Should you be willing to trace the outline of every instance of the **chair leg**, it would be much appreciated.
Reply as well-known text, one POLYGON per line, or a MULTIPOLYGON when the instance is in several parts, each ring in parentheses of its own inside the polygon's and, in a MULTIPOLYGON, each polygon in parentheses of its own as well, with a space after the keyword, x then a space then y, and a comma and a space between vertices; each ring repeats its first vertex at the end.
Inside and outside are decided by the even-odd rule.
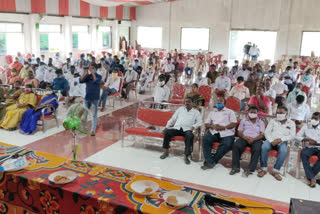
POLYGON ((54 115, 56 122, 57 127, 59 127, 59 124, 58 119, 56 114, 54 112, 54 115))
POLYGON ((113 110, 115 106, 115 101, 116 97, 113 97, 113 110))
POLYGON ((45 123, 44 119, 40 119, 42 120, 42 130, 44 134, 45 132, 45 123))

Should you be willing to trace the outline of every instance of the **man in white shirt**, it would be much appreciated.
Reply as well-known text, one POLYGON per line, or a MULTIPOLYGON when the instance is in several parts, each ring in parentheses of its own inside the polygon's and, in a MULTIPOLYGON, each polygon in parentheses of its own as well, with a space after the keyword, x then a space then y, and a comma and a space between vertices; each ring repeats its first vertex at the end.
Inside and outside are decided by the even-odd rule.
POLYGON ((44 78, 44 82, 49 83, 51 84, 53 81, 57 76, 55 72, 56 71, 52 64, 49 63, 46 72, 45 70, 44 78))
POLYGON ((298 77, 299 73, 300 75, 302 71, 298 66, 298 62, 294 62, 293 65, 293 67, 290 73, 293 77, 293 81, 295 85, 296 84, 298 77))
POLYGON ((297 127, 301 129, 301 125, 307 121, 309 119, 310 115, 310 107, 303 101, 305 101, 305 97, 302 95, 298 95, 295 102, 288 104, 288 114, 289 118, 295 122, 297 127))
POLYGON ((41 55, 41 59, 40 57, 41 62, 46 63, 44 64, 48 64, 48 60, 46 58, 45 60, 45 55, 41 55))
POLYGON ((316 178, 315 180, 316 175, 320 172, 320 128, 319 124, 320 118, 320 112, 316 112, 314 113, 313 113, 311 121, 307 124, 304 125, 301 130, 297 133, 296 138, 298 140, 305 143, 306 145, 304 149, 302 150, 301 155, 301 160, 305 171, 306 177, 308 181, 308 185, 313 188, 316 187, 316 178), (319 158, 317 162, 311 167, 309 162, 309 158, 314 155, 315 155, 319 158))
POLYGON ((219 97, 216 104, 216 109, 210 112, 207 119, 205 123, 206 128, 210 130, 204 135, 202 145, 204 157, 205 161, 203 166, 201 167, 203 170, 212 169, 227 152, 231 150, 234 139, 235 132, 235 128, 237 125, 237 121, 235 113, 231 110, 225 107, 224 108, 225 102, 223 98, 219 97), (221 142, 216 152, 213 157, 212 152, 212 146, 214 142, 221 142))
POLYGON ((191 77, 196 66, 196 63, 193 56, 191 56, 189 60, 187 60, 185 68, 185 73, 188 78, 192 78, 191 77))
POLYGON ((186 164, 190 164, 189 158, 192 152, 194 135, 193 136, 193 131, 202 125, 202 120, 200 112, 192 107, 193 105, 191 99, 187 98, 185 100, 185 106, 178 108, 177 110, 171 118, 167 123, 166 128, 164 131, 163 147, 165 150, 164 154, 160 156, 160 159, 166 159, 169 155, 169 151, 171 138, 175 136, 183 136, 185 143, 185 155, 184 160, 186 164))
POLYGON ((163 74, 161 74, 158 79, 159 80, 157 86, 154 88, 153 97, 154 102, 157 103, 167 102, 169 100, 170 94, 170 90, 167 85, 166 87, 165 80, 165 75, 163 74))
POLYGON ((295 138, 296 131, 296 127, 294 122, 288 118, 288 110, 285 106, 280 106, 277 110, 277 114, 276 119, 272 119, 269 123, 265 131, 265 135, 266 141, 264 141, 261 150, 261 166, 262 170, 258 173, 258 177, 262 177, 267 174, 267 163, 268 159, 269 151, 273 149, 278 149, 278 155, 277 160, 271 173, 271 175, 275 177, 276 180, 280 181, 283 179, 280 175, 280 169, 285 161, 287 154, 287 143, 295 138))
POLYGON ((309 97, 311 97, 311 95, 314 89, 315 85, 315 80, 313 76, 311 75, 311 71, 313 70, 309 69, 305 72, 305 74, 301 80, 300 82, 305 86, 309 88, 309 97))
POLYGON ((130 91, 136 83, 138 76, 137 72, 133 70, 133 67, 131 66, 129 66, 128 70, 125 74, 124 77, 124 81, 122 91, 122 97, 126 99, 127 99, 130 92, 130 91))
POLYGON ((74 102, 75 102, 75 100, 79 98, 79 99, 83 100, 85 96, 86 90, 86 85, 81 83, 80 82, 80 75, 79 73, 75 73, 73 76, 73 80, 69 82, 70 89, 68 95, 69 93, 69 95, 66 101, 66 105, 69 106, 74 102))
POLYGON ((163 67, 163 71, 166 76, 166 84, 169 81, 171 76, 169 75, 172 74, 173 74, 175 70, 175 66, 172 63, 170 58, 167 58, 167 62, 165 63, 163 67))
POLYGON ((301 91, 302 87, 303 87, 302 83, 297 83, 295 89, 291 92, 289 94, 287 98, 286 103, 289 104, 295 102, 298 95, 300 95, 304 96, 305 100, 304 101, 305 104, 307 101, 307 97, 305 93, 306 92, 301 91))
POLYGON ((145 90, 148 84, 152 81, 155 74, 155 70, 152 61, 149 61, 149 65, 144 69, 143 70, 140 76, 139 82, 140 86, 140 88, 139 93, 141 94, 145 93, 145 90))
POLYGON ((62 69, 63 64, 60 58, 60 54, 58 53, 56 53, 56 57, 54 63, 53 64, 56 69, 62 69))
POLYGON ((216 102, 218 97, 228 97, 228 92, 230 91, 231 87, 231 81, 229 77, 227 75, 227 68, 225 68, 222 72, 221 76, 217 77, 217 78, 214 85, 215 92, 213 96, 214 103, 215 102, 216 102))
POLYGON ((36 73, 36 80, 37 78, 40 82, 44 81, 45 71, 46 73, 47 67, 44 62, 40 62, 40 66, 37 68, 36 73))
POLYGON ((122 77, 118 77, 119 68, 115 68, 112 73, 112 75, 108 77, 107 81, 104 85, 102 89, 103 89, 103 92, 100 99, 102 103, 101 113, 102 112, 103 112, 105 108, 106 103, 108 95, 118 92, 120 88, 121 78, 122 77))
POLYGON ((270 79, 266 79, 265 82, 265 86, 266 90, 264 94, 264 96, 268 97, 269 99, 272 103, 272 105, 269 105, 269 114, 271 115, 276 112, 276 107, 275 103, 276 104, 275 100, 276 98, 276 94, 275 90, 271 88, 271 81, 270 79))
POLYGON ((62 70, 64 75, 67 75, 65 74, 69 73, 70 68, 71 64, 71 61, 69 57, 68 59, 67 57, 66 62, 63 66, 62 70))
POLYGON ((282 76, 280 77, 278 82, 272 86, 272 89, 275 90, 277 98, 279 96, 286 97, 286 96, 288 92, 288 86, 283 83, 284 77, 282 76))
POLYGON ((248 65, 245 63, 242 64, 242 69, 240 69, 237 73, 238 78, 240 76, 242 76, 244 79, 244 81, 247 81, 250 74, 250 71, 246 68, 248 68, 248 65))

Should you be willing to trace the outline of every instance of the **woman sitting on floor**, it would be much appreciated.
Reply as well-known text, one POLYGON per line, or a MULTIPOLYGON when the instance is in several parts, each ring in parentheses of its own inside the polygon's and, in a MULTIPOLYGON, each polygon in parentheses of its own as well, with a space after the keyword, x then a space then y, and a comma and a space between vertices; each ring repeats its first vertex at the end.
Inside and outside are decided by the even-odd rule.
POLYGON ((19 96, 23 93, 23 89, 21 89, 21 81, 17 80, 14 84, 13 89, 8 90, 10 91, 5 92, 4 96, 5 100, 4 102, 0 103, 0 121, 2 120, 5 115, 7 107, 16 103, 19 96))
POLYGON ((32 86, 30 85, 26 85, 26 87, 23 92, 19 97, 16 104, 11 105, 6 108, 6 113, 2 121, 0 126, 4 129, 11 130, 15 130, 22 117, 23 113, 30 108, 35 107, 37 102, 37 98, 35 94, 32 91, 32 86))
POLYGON ((205 101, 204 97, 200 94, 199 95, 198 88, 198 84, 194 83, 193 85, 192 83, 192 91, 187 94, 186 97, 186 98, 190 98, 192 100, 193 106, 194 107, 198 107, 203 106, 205 105, 205 101))
MULTIPOLYGON (((24 134, 31 134, 36 130, 37 126, 37 122, 42 114, 42 109, 44 108, 48 108, 52 107, 57 110, 58 104, 58 97, 55 95, 50 87, 47 87, 46 94, 42 96, 41 101, 36 108, 29 109, 25 111, 22 117, 20 124, 20 131, 24 134)), ((45 115, 49 115, 52 113, 49 109, 45 109, 44 114, 45 115)))

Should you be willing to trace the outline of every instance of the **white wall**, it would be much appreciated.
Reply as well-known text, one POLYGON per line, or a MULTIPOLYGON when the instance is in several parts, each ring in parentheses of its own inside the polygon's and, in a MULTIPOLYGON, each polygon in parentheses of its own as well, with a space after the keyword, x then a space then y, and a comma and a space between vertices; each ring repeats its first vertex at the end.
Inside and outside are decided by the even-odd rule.
POLYGON ((176 48, 180 50, 180 41, 181 27, 206 27, 210 28, 210 50, 216 53, 222 53, 226 59, 228 54, 230 30, 236 29, 247 30, 266 30, 277 31, 277 46, 275 52, 275 58, 278 59, 284 54, 291 55, 300 55, 302 31, 320 31, 320 15, 319 11, 320 5, 320 0, 178 0, 173 2, 141 6, 137 8, 137 20, 132 23, 133 27, 132 32, 136 40, 136 26, 152 26, 163 27, 163 40, 162 45, 164 49, 171 50, 176 48))

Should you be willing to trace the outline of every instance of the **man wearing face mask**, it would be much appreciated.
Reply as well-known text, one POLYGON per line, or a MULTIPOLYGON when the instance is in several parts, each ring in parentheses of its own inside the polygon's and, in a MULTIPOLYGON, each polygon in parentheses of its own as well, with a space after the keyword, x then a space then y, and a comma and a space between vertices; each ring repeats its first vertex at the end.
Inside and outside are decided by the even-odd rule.
POLYGON ((219 97, 215 106, 215 110, 210 112, 205 123, 205 128, 210 130, 204 135, 202 144, 204 159, 205 159, 204 164, 201 168, 204 170, 211 169, 215 166, 226 153, 231 150, 234 139, 235 132, 235 128, 237 125, 237 121, 235 113, 231 110, 225 107, 225 100, 221 97, 219 97), (220 144, 215 154, 213 156, 211 152, 212 150, 212 146, 214 142, 219 142, 220 144))
POLYGON ((127 72, 125 73, 124 78, 123 88, 122 93, 122 98, 123 96, 126 100, 127 99, 130 92, 130 91, 134 85, 137 80, 138 80, 138 76, 137 72, 133 70, 132 66, 129 66, 129 68, 127 72))
POLYGON ((44 81, 45 71, 46 73, 47 67, 44 63, 45 62, 40 62, 40 65, 36 71, 36 79, 38 79, 40 83, 44 81))
POLYGON ((287 85, 289 92, 291 92, 292 91, 294 87, 293 83, 294 81, 294 77, 291 72, 292 68, 291 66, 287 66, 285 71, 281 74, 281 77, 285 78, 284 79, 284 84, 287 85))
POLYGON ((291 92, 289 94, 286 101, 288 105, 289 104, 295 102, 298 95, 300 95, 304 96, 305 100, 304 98, 304 103, 308 102, 307 101, 307 97, 305 93, 306 92, 301 91, 302 87, 303 87, 302 83, 297 83, 295 89, 291 92))
POLYGON ((311 75, 312 71, 312 69, 308 69, 305 73, 300 82, 305 86, 309 88, 309 97, 311 97, 313 91, 315 86, 315 80, 313 76, 311 75))
POLYGON ((39 88, 39 83, 40 83, 38 79, 34 78, 34 75, 32 71, 29 71, 28 77, 25 81, 24 79, 23 85, 25 86, 28 85, 32 85, 32 88, 39 88))
POLYGON ((149 61, 149 65, 143 70, 140 76, 139 83, 140 85, 139 94, 144 94, 145 92, 145 88, 147 87, 148 83, 152 81, 155 74, 155 70, 152 61, 149 61))
POLYGON ((276 96, 278 97, 279 96, 286 97, 287 94, 289 90, 287 85, 285 84, 284 83, 284 77, 282 76, 280 76, 279 81, 275 84, 272 86, 272 90, 273 88, 276 92, 276 96))
POLYGON ((164 131, 163 148, 166 151, 160 157, 160 159, 164 159, 169 156, 170 140, 175 136, 183 136, 185 144, 184 159, 185 164, 190 165, 190 157, 192 152, 193 146, 193 140, 194 138, 193 131, 202 125, 202 121, 200 112, 192 107, 192 103, 191 99, 185 98, 185 106, 178 108, 177 110, 167 123, 166 128, 164 131))
POLYGON ((25 80, 28 78, 29 71, 33 72, 32 68, 31 68, 29 63, 27 61, 24 63, 24 67, 21 69, 20 74, 19 74, 22 79, 25 80))
POLYGON ((166 86, 165 81, 165 76, 166 75, 162 74, 160 76, 159 74, 158 82, 157 86, 154 88, 153 97, 154 102, 157 103, 167 102, 169 99, 170 94, 170 90, 169 87, 166 86))
POLYGON ((232 87, 236 85, 237 81, 237 76, 238 78, 237 71, 237 67, 235 66, 234 65, 228 75, 229 79, 230 77, 232 87))
POLYGON ((68 82, 63 75, 63 73, 61 69, 60 69, 56 70, 56 72, 57 78, 54 79, 52 83, 53 90, 58 91, 60 91, 63 96, 66 96, 67 90, 69 86, 69 83, 68 82))
POLYGON ((244 78, 241 76, 240 75, 237 79, 237 84, 231 89, 230 93, 230 97, 234 97, 238 98, 241 102, 241 105, 240 110, 243 110, 246 105, 247 102, 249 101, 250 97, 249 89, 245 86, 244 85, 244 78))
POLYGON ((271 80, 269 79, 265 79, 265 89, 266 89, 264 93, 264 96, 268 97, 270 101, 269 110, 269 114, 271 115, 276 112, 276 108, 277 108, 275 104, 276 104, 275 100, 276 98, 276 94, 275 89, 274 91, 271 87, 271 80))
POLYGON ((98 108, 98 104, 100 97, 100 89, 101 81, 102 81, 101 77, 97 72, 95 65, 96 64, 94 64, 90 66, 89 70, 85 69, 83 75, 81 76, 80 83, 86 83, 86 85, 85 106, 90 110, 91 106, 93 107, 93 116, 91 132, 91 136, 95 136, 96 126, 97 128, 98 114, 97 116, 98 108))
POLYGON ((280 106, 282 107, 278 107, 277 112, 276 119, 272 119, 269 123, 265 131, 265 135, 266 141, 264 141, 261 150, 261 166, 262 170, 258 173, 258 177, 262 177, 267 174, 267 163, 270 150, 275 149, 278 151, 277 159, 271 174, 276 180, 280 181, 283 179, 280 175, 280 169, 285 161, 287 154, 287 146, 288 142, 294 139, 296 132, 296 128, 295 124, 292 120, 288 119, 288 109, 284 106, 280 106))
POLYGON ((271 80, 271 87, 273 87, 277 82, 278 84, 279 79, 277 77, 276 71, 276 67, 277 66, 273 65, 271 66, 271 70, 269 70, 267 74, 267 78, 271 80))
POLYGON ((16 104, 11 105, 6 108, 6 112, 4 117, 1 121, 1 122, 0 126, 4 129, 9 130, 15 130, 22 117, 23 114, 27 109, 35 107, 37 102, 37 98, 35 94, 32 91, 32 86, 30 85, 26 85, 26 87, 23 92, 19 97, 16 103, 16 104))
POLYGON ((55 60, 53 63, 54 67, 56 67, 58 69, 62 69, 63 65, 63 64, 60 58, 60 54, 58 53, 56 53, 55 60))
POLYGON ((244 79, 244 81, 247 81, 250 74, 250 71, 248 69, 248 65, 247 63, 243 63, 242 66, 243 67, 239 70, 237 74, 239 75, 237 76, 242 76, 244 79))
POLYGON ((262 140, 264 137, 265 125, 262 120, 258 118, 258 108, 254 106, 251 106, 248 111, 247 118, 241 120, 240 124, 238 128, 238 133, 239 139, 234 143, 232 153, 232 169, 229 175, 233 175, 240 172, 240 159, 242 154, 245 150, 248 145, 251 149, 251 159, 247 169, 245 169, 245 174, 247 177, 254 172, 257 166, 259 159, 261 151, 262 140))
POLYGON ((69 57, 68 59, 67 57, 66 62, 63 66, 62 70, 64 75, 65 75, 69 72, 71 64, 71 61, 69 57))
POLYGON ((297 127, 300 128, 302 127, 300 126, 304 123, 309 119, 310 115, 310 107, 306 104, 304 103, 305 99, 305 98, 303 95, 299 95, 296 97, 296 101, 289 104, 288 105, 288 114, 289 118, 295 122, 297 127))
POLYGON ((102 106, 101 111, 102 113, 104 111, 107 100, 108 95, 115 93, 119 91, 120 85, 121 77, 118 77, 119 68, 115 68, 112 73, 112 75, 108 77, 107 81, 104 85, 102 89, 103 89, 103 92, 100 99, 100 102, 102 102, 102 106))
POLYGON ((70 84, 70 90, 68 94, 70 94, 69 95, 66 103, 68 107, 69 106, 78 98, 82 100, 85 96, 86 90, 86 85, 84 84, 80 84, 80 75, 79 73, 75 73, 73 76, 73 79, 70 84))
POLYGON ((320 118, 320 112, 316 112, 314 113, 313 113, 311 121, 307 124, 304 125, 301 130, 297 133, 296 138, 298 140, 304 143, 306 145, 305 146, 301 153, 301 160, 305 171, 307 182, 308 185, 313 188, 316 187, 316 178, 315 180, 316 175, 320 172, 320 158, 311 168, 309 161, 310 157, 314 155, 320 157, 320 128, 319 124, 320 118))
POLYGON ((72 52, 69 53, 70 64, 71 66, 75 65, 75 61, 73 57, 72 52))
POLYGON ((52 84, 53 81, 56 77, 55 69, 51 63, 49 63, 45 72, 44 77, 44 82, 47 83, 52 84))
POLYGON ((293 68, 290 72, 290 73, 293 77, 293 84, 295 85, 297 81, 298 75, 301 74, 302 71, 301 70, 298 66, 298 62, 294 62, 293 64, 293 68))
POLYGON ((196 63, 194 59, 194 58, 193 54, 190 58, 190 59, 187 60, 185 67, 185 73, 188 78, 192 78, 191 77, 196 66, 196 63))

